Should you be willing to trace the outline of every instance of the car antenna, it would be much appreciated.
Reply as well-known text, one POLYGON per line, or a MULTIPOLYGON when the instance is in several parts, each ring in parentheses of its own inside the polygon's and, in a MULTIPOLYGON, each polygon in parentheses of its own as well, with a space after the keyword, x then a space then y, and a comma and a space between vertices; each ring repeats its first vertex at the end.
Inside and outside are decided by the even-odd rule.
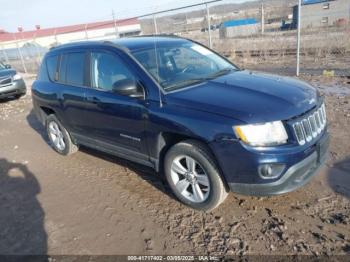
MULTIPOLYGON (((157 79, 157 82, 160 83, 159 70, 159 65, 157 49, 157 36, 155 35, 153 36, 154 44, 154 50, 156 63, 157 77, 156 75, 157 79)), ((160 86, 158 86, 158 90, 160 106, 161 107, 163 106, 161 90, 160 91, 160 86)))

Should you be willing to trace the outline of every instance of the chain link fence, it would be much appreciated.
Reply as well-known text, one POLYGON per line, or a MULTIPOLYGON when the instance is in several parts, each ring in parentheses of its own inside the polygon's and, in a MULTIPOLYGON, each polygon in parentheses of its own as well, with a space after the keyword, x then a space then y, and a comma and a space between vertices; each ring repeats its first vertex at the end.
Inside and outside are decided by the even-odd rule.
MULTIPOLYGON (((175 8, 167 11, 159 11, 137 17, 141 27, 141 34, 169 34, 189 38, 211 47, 216 51, 227 57, 240 67, 265 71, 281 72, 282 74, 295 75, 297 60, 297 0, 270 0, 247 2, 238 4, 233 0, 202 2, 184 7, 175 8)), ((350 52, 350 3, 346 0, 336 0, 329 2, 322 2, 310 5, 302 5, 301 12, 301 30, 300 69, 301 73, 314 74, 321 74, 325 70, 334 70, 336 74, 349 76, 350 52), (344 13, 344 7, 348 6, 344 13)), ((116 28, 114 33, 97 37, 89 35, 89 30, 78 32, 70 32, 76 35, 75 39, 65 37, 68 32, 53 34, 49 43, 44 46, 35 38, 16 39, 6 42, 0 42, 0 60, 11 65, 21 72, 36 73, 43 57, 50 47, 64 43, 83 40, 113 40, 121 36, 116 28)))

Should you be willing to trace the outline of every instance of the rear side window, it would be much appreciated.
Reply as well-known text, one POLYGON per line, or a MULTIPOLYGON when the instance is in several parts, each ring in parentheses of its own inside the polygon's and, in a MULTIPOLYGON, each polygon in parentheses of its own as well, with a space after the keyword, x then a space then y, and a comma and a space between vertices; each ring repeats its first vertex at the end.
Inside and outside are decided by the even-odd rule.
POLYGON ((61 56, 59 79, 59 82, 71 85, 79 86, 83 86, 84 84, 84 75, 85 57, 85 53, 68 53, 70 54, 65 54, 61 56))
POLYGON ((79 86, 83 86, 84 82, 84 77, 85 53, 70 53, 72 54, 68 54, 67 61, 66 76, 66 80, 67 84, 75 85, 79 86))
POLYGON ((58 80, 57 69, 58 56, 57 55, 55 56, 51 56, 46 59, 46 64, 49 77, 51 81, 56 81, 58 80))

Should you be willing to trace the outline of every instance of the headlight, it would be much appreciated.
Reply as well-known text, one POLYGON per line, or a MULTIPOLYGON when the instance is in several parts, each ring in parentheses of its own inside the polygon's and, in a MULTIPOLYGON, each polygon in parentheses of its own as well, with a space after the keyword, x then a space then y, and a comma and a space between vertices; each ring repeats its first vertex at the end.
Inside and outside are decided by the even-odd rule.
POLYGON ((276 145, 283 144, 287 142, 288 136, 284 127, 283 123, 280 121, 276 121, 274 122, 270 122, 262 124, 243 125, 239 126, 235 126, 233 127, 236 134, 242 141, 253 146, 271 146, 276 145))
POLYGON ((21 75, 17 74, 16 74, 13 76, 13 80, 18 80, 22 79, 21 75))

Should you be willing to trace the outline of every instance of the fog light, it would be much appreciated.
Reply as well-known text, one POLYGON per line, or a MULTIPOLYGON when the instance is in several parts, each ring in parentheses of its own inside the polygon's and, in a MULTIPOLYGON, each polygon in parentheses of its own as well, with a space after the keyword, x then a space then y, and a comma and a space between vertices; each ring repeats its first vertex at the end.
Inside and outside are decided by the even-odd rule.
POLYGON ((260 176, 264 179, 270 179, 275 178, 281 175, 285 168, 285 166, 284 164, 274 163, 272 164, 263 164, 259 166, 258 171, 260 176))

